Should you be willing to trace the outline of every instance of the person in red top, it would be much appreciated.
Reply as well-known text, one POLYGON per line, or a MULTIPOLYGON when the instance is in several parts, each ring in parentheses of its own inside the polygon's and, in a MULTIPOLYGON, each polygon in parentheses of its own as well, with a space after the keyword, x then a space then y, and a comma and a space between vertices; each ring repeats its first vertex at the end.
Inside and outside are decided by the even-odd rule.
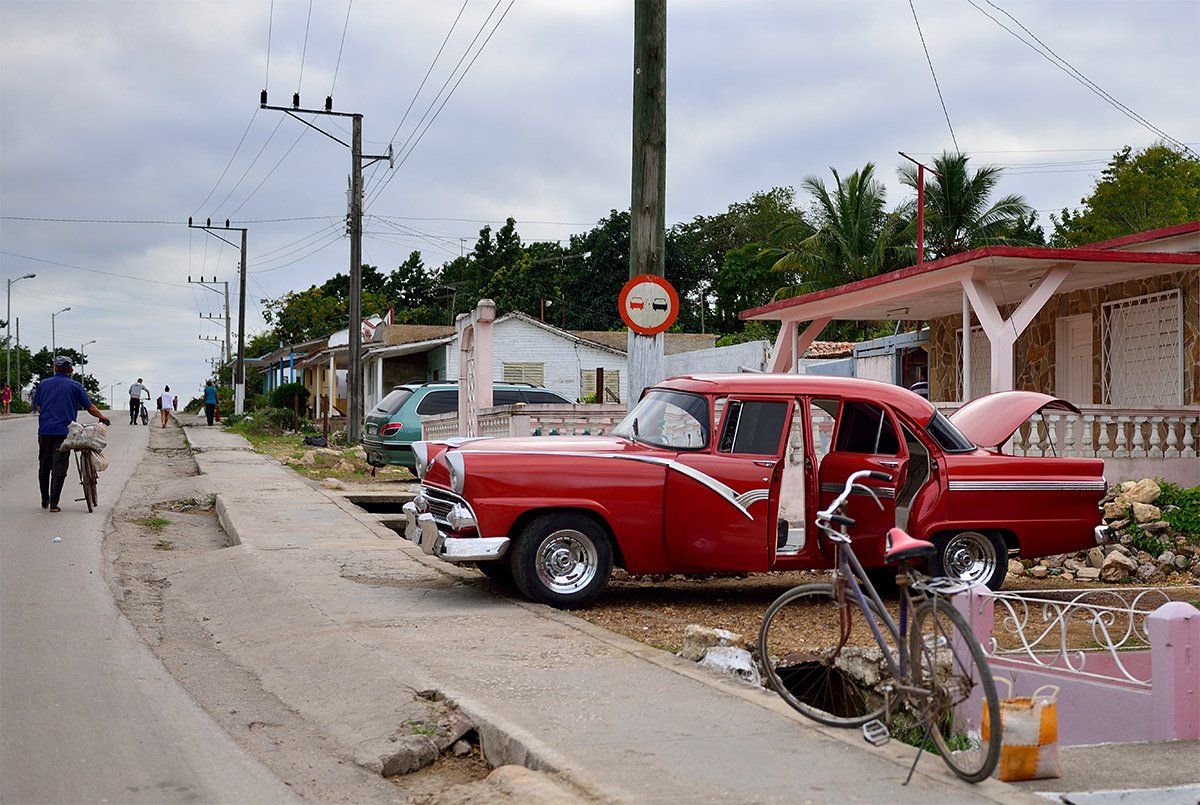
POLYGON ((10 412, 10 408, 12 396, 12 390, 9 383, 5 381, 2 391, 0 391, 0 401, 3 405, 3 415, 8 416, 10 412))

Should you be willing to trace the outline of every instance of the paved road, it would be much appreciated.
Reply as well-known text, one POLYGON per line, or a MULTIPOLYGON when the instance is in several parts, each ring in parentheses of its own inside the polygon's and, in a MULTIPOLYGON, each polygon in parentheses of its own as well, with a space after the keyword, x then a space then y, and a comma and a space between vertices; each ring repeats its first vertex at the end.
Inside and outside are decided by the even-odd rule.
POLYGON ((147 428, 128 426, 117 411, 105 454, 113 465, 99 476, 100 507, 92 515, 87 513, 73 463, 64 489, 61 514, 40 510, 36 478, 36 420, 32 417, 13 417, 0 421, 0 653, 0 802, 293 802, 297 799, 262 766, 250 758, 225 735, 170 676, 116 609, 101 569, 101 537, 114 500, 141 460, 147 445, 147 428))

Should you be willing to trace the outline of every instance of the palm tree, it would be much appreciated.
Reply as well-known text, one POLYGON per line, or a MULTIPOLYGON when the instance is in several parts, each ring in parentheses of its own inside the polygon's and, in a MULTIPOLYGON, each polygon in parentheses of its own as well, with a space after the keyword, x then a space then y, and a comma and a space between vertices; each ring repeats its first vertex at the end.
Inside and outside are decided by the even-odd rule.
MULTIPOLYGON (((925 208, 925 247, 928 257, 936 259, 987 245, 1039 245, 1028 224, 1035 212, 1020 195, 1007 195, 989 207, 989 198, 997 183, 1002 169, 990 166, 971 172, 968 168, 969 156, 944 152, 934 162, 932 171, 925 179, 924 198, 925 208)), ((919 186, 917 167, 905 165, 899 169, 901 182, 915 189, 919 186)))
POLYGON ((874 177, 874 165, 869 163, 844 179, 831 167, 836 186, 831 191, 819 177, 811 176, 804 179, 802 185, 813 197, 814 209, 810 217, 811 225, 801 218, 779 227, 772 236, 772 247, 764 252, 775 258, 774 269, 781 271, 797 272, 800 280, 798 284, 782 289, 775 295, 780 299, 819 289, 836 286, 888 272, 912 262, 906 259, 912 252, 904 246, 911 224, 911 201, 890 213, 885 210, 886 190, 874 177))

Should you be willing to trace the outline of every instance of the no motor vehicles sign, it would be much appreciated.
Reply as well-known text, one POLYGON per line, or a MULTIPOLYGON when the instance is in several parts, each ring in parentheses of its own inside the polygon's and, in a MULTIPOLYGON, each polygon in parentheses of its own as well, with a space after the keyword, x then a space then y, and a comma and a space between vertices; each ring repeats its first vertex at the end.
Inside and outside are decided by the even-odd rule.
POLYGON ((678 316, 679 304, 678 296, 674 288, 662 277, 650 274, 643 274, 629 280, 621 291, 618 304, 621 317, 628 327, 636 333, 649 336, 664 332, 672 325, 678 316))

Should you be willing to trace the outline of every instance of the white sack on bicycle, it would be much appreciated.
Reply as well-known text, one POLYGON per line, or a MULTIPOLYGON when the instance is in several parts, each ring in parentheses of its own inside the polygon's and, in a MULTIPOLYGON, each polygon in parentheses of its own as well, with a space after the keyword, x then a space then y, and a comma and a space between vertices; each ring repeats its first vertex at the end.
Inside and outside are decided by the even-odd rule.
POLYGON ((107 446, 107 427, 101 423, 87 427, 75 421, 68 424, 68 433, 60 448, 61 452, 76 449, 87 449, 100 452, 107 446))

